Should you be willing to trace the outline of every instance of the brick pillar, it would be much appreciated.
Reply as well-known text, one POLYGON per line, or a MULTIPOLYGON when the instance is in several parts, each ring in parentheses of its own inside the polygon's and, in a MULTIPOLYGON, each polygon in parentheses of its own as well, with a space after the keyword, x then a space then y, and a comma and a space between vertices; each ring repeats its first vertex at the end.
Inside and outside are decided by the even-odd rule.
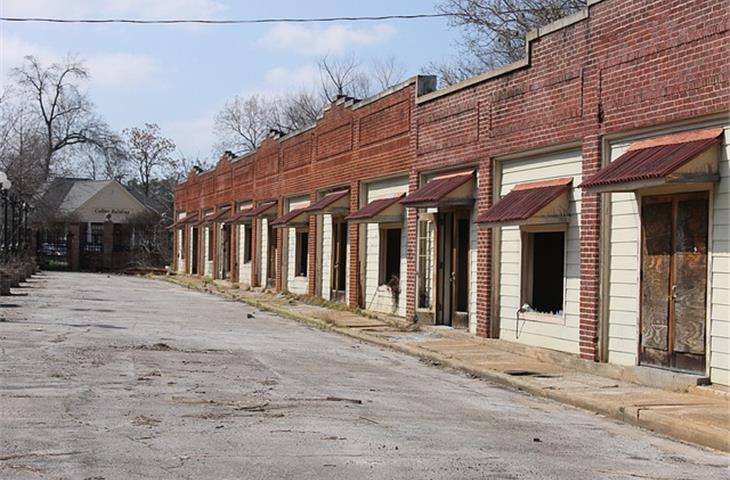
MULTIPOLYGON (((282 270, 283 260, 282 256, 283 240, 283 228, 273 228, 272 230, 274 235, 276 235, 276 239, 275 266, 276 270, 275 275, 275 289, 278 291, 282 291, 283 285, 282 270)), ((277 207, 277 217, 283 215, 283 198, 279 200, 277 207)))
POLYGON ((78 223, 68 224, 67 243, 67 260, 69 271, 78 271, 80 266, 79 258, 80 252, 80 226, 78 223))
MULTIPOLYGON (((348 246, 349 250, 348 263, 348 305, 351 307, 356 308, 360 307, 359 299, 360 297, 359 293, 362 287, 360 284, 359 257, 359 224, 353 223, 348 223, 348 246)), ((350 187, 350 213, 359 210, 359 182, 353 181, 350 187)))
POLYGON ((246 225, 246 228, 251 228, 251 274, 250 285, 253 287, 258 287, 265 283, 265 279, 260 279, 260 267, 261 263, 259 258, 260 252, 259 240, 260 236, 260 224, 258 218, 253 218, 251 223, 246 225))
MULTIPOLYGON (((417 241, 417 209, 410 208, 406 208, 405 212, 407 220, 407 228, 405 233, 407 237, 406 257, 407 263, 406 290, 405 295, 406 306, 405 315, 406 319, 415 321, 416 301, 416 288, 417 278, 416 271, 417 263, 416 259, 417 241)), ((411 170, 409 178, 409 193, 418 189, 419 185, 419 176, 415 168, 411 170)))
POLYGON ((113 266, 113 258, 114 238, 113 234, 114 230, 114 225, 111 221, 103 222, 102 242, 103 244, 103 252, 102 265, 105 270, 111 270, 113 266))
MULTIPOLYGON (((317 260, 316 250, 317 248, 317 215, 311 215, 308 219, 308 229, 309 233, 308 240, 308 262, 307 275, 308 285, 307 292, 309 296, 316 296, 316 284, 318 279, 316 270, 317 260)), ((317 199, 316 192, 310 193, 310 204, 316 203, 317 199)))
MULTIPOLYGON (((585 359, 592 360, 597 360, 598 346, 598 334, 600 275, 600 212, 601 208, 600 195, 581 189, 580 266, 580 309, 579 338, 580 356, 585 359)), ((595 135, 584 137, 582 150, 583 162, 583 178, 587 178, 600 169, 600 137, 595 135)))
MULTIPOLYGON (((477 227, 477 303, 476 314, 477 318, 476 335, 487 338, 498 336, 498 332, 493 332, 491 328, 492 296, 493 283, 492 278, 493 267, 491 261, 492 257, 493 237, 491 228, 477 227)), ((478 215, 492 206, 493 179, 491 158, 487 157, 480 162, 478 174, 478 196, 475 208, 478 215)))

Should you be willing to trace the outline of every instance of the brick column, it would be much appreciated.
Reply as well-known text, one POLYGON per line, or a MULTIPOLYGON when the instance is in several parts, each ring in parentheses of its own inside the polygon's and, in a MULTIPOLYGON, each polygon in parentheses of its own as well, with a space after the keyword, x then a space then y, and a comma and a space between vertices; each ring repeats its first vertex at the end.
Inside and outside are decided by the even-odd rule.
POLYGON ((111 221, 103 222, 103 231, 102 235, 103 251, 102 265, 105 270, 110 270, 113 266, 113 257, 114 239, 113 235, 114 229, 114 225, 111 221))
MULTIPOLYGON (((308 216, 308 230, 309 234, 308 239, 308 258, 307 277, 308 283, 307 292, 309 296, 316 296, 316 283, 318 279, 316 270, 317 260, 316 250, 317 248, 317 216, 308 216)), ((317 201, 317 196, 315 191, 310 194, 310 205, 317 201)))
MULTIPOLYGON (((359 280, 360 279, 359 264, 359 224, 352 223, 348 223, 348 246, 349 250, 348 261, 348 297, 347 301, 349 306, 355 308, 359 308, 359 294, 361 287, 359 280)), ((359 210, 359 181, 353 181, 350 186, 350 213, 359 210)))
POLYGON ((68 225, 67 242, 67 260, 69 271, 78 271, 80 266, 79 258, 80 252, 80 225, 77 223, 73 223, 68 225))
MULTIPOLYGON (((407 220, 407 228, 405 234, 407 235, 406 254, 407 265, 406 286, 405 299, 406 303, 405 318, 415 322, 416 300, 416 288, 417 276, 416 271, 417 263, 416 259, 417 245, 417 209, 409 208, 405 208, 405 213, 407 220)), ((419 175, 415 168, 410 171, 409 182, 409 193, 418 189, 419 185, 419 175)))
MULTIPOLYGON (((581 189, 581 198, 580 259, 581 263, 580 274, 580 312, 579 335, 580 356, 585 359, 597 360, 598 346, 598 332, 600 277, 600 217, 601 203, 600 195, 581 189)), ((600 168, 600 137, 596 134, 584 138, 582 150, 583 162, 583 178, 590 176, 600 168)))
MULTIPOLYGON (((493 238, 491 228, 477 227, 477 303, 476 314, 477 320, 476 335, 487 338, 497 336, 498 332, 491 331, 492 287, 493 289, 492 274, 493 268, 491 260, 492 256, 493 238)), ((492 164, 491 158, 487 157, 480 162, 478 174, 478 196, 475 208, 478 215, 491 207, 493 187, 492 164)))

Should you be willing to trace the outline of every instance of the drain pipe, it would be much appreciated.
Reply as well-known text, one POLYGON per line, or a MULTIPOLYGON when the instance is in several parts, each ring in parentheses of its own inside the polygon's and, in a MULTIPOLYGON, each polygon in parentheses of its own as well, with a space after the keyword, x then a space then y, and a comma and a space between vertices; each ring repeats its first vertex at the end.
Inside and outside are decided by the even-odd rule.
POLYGON ((531 306, 529 304, 525 303, 516 311, 516 316, 515 335, 516 339, 519 338, 519 318, 520 314, 524 313, 530 310, 531 310, 531 306))

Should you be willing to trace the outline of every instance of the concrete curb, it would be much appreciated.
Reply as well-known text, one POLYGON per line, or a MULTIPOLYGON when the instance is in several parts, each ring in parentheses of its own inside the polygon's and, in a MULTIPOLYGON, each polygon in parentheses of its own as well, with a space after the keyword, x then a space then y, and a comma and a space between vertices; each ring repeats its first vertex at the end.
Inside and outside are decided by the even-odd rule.
MULTIPOLYGON (((321 330, 334 332, 345 336, 402 353, 449 368, 455 369, 498 385, 555 401, 595 413, 679 440, 725 452, 730 452, 730 436, 727 431, 720 428, 690 428, 685 424, 677 421, 674 414, 632 406, 626 406, 614 401, 603 402, 554 389, 546 389, 542 386, 531 383, 527 377, 513 376, 492 370, 475 367, 465 362, 451 358, 445 355, 404 344, 388 341, 359 330, 348 328, 338 327, 324 321, 294 312, 289 309, 242 297, 218 290, 218 295, 247 304, 260 310, 288 318, 321 330)), ((206 293, 211 291, 164 276, 164 281, 206 293)))

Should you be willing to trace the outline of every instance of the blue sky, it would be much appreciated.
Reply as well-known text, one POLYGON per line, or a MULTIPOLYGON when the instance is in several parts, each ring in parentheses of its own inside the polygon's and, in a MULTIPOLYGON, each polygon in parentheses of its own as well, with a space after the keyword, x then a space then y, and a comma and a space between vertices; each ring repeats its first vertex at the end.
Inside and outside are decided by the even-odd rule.
MULTIPOLYGON (((0 71, 4 81, 8 71, 28 54, 34 54, 47 63, 71 53, 85 62, 91 73, 88 89, 101 115, 116 129, 152 122, 158 123, 185 155, 210 157, 213 142, 213 117, 229 97, 254 93, 276 93, 308 86, 317 81, 316 62, 323 55, 353 55, 364 61, 393 56, 405 67, 408 76, 418 73, 429 61, 443 59, 453 53, 453 43, 459 33, 448 28, 444 18, 421 20, 353 23, 214 26, 179 26, 0 24, 0 71)), ((321 0, 236 1, 232 0, 0 0, 0 15, 5 16, 49 16, 67 18, 235 18, 349 16, 418 13, 428 13, 434 10, 433 1, 398 1, 372 0, 368 2, 321 0)))

